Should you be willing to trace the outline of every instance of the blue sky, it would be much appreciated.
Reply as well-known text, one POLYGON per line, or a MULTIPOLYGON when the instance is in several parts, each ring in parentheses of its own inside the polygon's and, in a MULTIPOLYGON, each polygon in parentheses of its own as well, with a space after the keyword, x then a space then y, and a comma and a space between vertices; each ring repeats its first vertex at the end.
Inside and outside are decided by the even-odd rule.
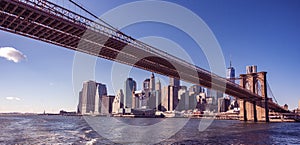
MULTIPOLYGON (((237 74, 245 73, 245 66, 254 64, 258 66, 258 71, 267 71, 268 81, 276 98, 281 105, 286 103, 292 108, 296 108, 300 99, 300 92, 298 82, 300 82, 298 75, 300 72, 299 64, 300 60, 300 2, 293 0, 267 0, 263 1, 257 0, 246 1, 232 0, 223 1, 209 0, 203 0, 199 1, 172 1, 189 9, 202 18, 214 33, 222 49, 226 63, 228 66, 230 55, 237 74)), ((0 47, 13 47, 26 55, 26 60, 16 63, 0 58, 1 73, 0 71, 0 112, 44 112, 57 112, 61 109, 72 111, 76 109, 78 98, 78 93, 73 93, 72 78, 72 72, 73 60, 75 52, 61 47, 2 31, 0 31, 0 47)), ((151 36, 158 36, 167 38, 179 44, 191 57, 195 64, 206 69, 209 69, 206 58, 200 48, 196 44, 188 35, 173 27, 163 24, 151 22, 139 23, 122 29, 122 31, 136 38, 151 36)), ((80 3, 98 16, 119 5, 127 3, 127 1, 80 1, 80 3)), ((111 85, 109 76, 110 70, 104 68, 111 66, 112 62, 102 59, 98 59, 96 67, 96 81, 107 84, 110 95, 114 93, 111 85)), ((129 73, 137 82, 140 89, 142 81, 147 77, 150 76, 150 72, 134 69, 129 73)), ((68 8, 75 9, 72 5, 65 0, 63 1, 53 0, 68 8)), ((166 82, 168 81, 165 77, 159 76, 166 82)), ((76 11, 80 12, 77 7, 76 11)))

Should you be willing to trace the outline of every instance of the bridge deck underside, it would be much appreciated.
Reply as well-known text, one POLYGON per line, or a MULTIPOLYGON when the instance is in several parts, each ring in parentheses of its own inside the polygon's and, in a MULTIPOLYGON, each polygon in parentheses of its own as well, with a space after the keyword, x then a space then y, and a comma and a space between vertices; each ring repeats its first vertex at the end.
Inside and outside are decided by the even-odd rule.
MULTIPOLYGON (((225 79, 209 73, 209 72, 202 70, 195 66, 193 67, 185 65, 175 60, 165 58, 163 54, 155 53, 150 50, 146 50, 133 45, 129 42, 123 41, 122 38, 116 38, 105 32, 96 31, 85 24, 77 21, 71 18, 67 18, 59 15, 64 15, 49 9, 41 9, 16 0, 2 0, 0 3, 1 14, 0 21, 0 29, 10 32, 50 43, 103 58, 134 66, 143 69, 158 73, 164 75, 177 78, 209 88, 212 88, 224 92, 229 95, 235 96, 243 100, 254 101, 262 100, 262 97, 252 93, 225 79)), ((270 103, 270 107, 284 112, 281 107, 274 103, 270 103)))

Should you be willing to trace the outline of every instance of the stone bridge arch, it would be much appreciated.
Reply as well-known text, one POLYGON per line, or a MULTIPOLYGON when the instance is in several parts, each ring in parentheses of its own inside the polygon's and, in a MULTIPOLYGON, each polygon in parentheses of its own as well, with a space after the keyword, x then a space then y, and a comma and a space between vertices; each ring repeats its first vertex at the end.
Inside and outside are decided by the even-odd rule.
POLYGON ((240 120, 257 122, 258 121, 264 121, 269 122, 269 115, 268 104, 267 89, 266 76, 267 72, 258 72, 256 73, 241 74, 240 76, 241 80, 240 82, 240 86, 247 89, 253 93, 260 95, 262 98, 262 100, 256 101, 250 100, 252 99, 247 100, 244 100, 240 99, 240 120))

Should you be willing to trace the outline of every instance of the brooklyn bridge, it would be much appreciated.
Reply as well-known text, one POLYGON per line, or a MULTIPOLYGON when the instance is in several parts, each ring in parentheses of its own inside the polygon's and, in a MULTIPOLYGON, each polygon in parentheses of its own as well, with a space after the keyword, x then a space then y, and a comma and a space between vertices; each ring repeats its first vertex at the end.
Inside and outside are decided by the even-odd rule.
POLYGON ((142 69, 178 79, 205 87, 214 89, 235 97, 239 99, 241 120, 248 121, 262 121, 269 122, 269 112, 273 112, 285 114, 291 114, 291 112, 269 99, 267 83, 267 72, 258 72, 247 74, 242 74, 239 76, 240 84, 236 84, 227 79, 185 61, 180 58, 171 55, 166 52, 162 51, 158 48, 153 47, 135 39, 117 30, 89 19, 63 7, 48 1, 40 0, 0 0, 0 29, 9 32, 49 43, 110 60, 133 66, 142 69), (258 93, 257 89, 260 89, 260 93, 258 93))

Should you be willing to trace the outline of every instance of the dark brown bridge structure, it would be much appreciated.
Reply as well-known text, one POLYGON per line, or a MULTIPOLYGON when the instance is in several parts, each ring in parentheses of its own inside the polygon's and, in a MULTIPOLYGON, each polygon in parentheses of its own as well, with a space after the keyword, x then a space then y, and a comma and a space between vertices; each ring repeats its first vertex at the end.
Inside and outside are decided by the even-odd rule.
POLYGON ((221 91, 229 95, 234 96, 240 99, 241 116, 242 120, 265 121, 269 122, 269 110, 276 112, 289 113, 289 111, 268 99, 266 84, 266 72, 262 72, 253 74, 241 75, 242 80, 240 85, 233 83, 226 79, 187 62, 181 59, 132 38, 116 30, 104 25, 93 21, 78 14, 53 3, 43 0, 0 0, 0 29, 9 32, 60 46, 110 60, 118 62, 171 77, 177 78, 188 82, 221 91), (260 81, 262 90, 260 96, 255 90, 255 82, 260 81), (245 84, 250 84, 250 90, 245 88, 245 84))

